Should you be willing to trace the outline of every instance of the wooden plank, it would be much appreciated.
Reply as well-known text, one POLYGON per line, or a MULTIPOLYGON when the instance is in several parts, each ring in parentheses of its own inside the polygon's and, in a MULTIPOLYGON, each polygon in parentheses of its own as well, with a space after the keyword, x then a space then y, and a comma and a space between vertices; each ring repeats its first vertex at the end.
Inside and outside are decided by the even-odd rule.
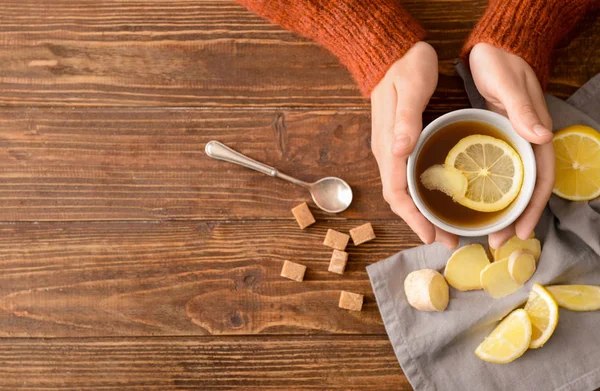
POLYGON ((391 345, 385 336, 367 337, 352 336, 344 337, 271 337, 253 338, 193 338, 61 339, 56 340, 22 339, 0 339, 0 390, 79 390, 117 390, 121 391, 146 390, 166 391, 175 390, 223 390, 232 389, 255 390, 411 390, 410 386, 395 358, 391 345))
MULTIPOLYGON (((203 151, 208 140, 217 139, 254 158, 278 167, 281 171, 308 181, 313 181, 326 176, 339 176, 348 181, 355 191, 354 204, 340 217, 351 218, 396 218, 383 199, 378 170, 370 149, 370 119, 368 111, 238 110, 144 109, 3 109, 0 115, 0 221, 132 220, 179 219, 292 219, 291 208, 311 197, 304 188, 231 164, 211 159, 203 151)), ((314 211, 321 219, 327 215, 314 211)))
MULTIPOLYGON (((230 0, 194 0, 127 2, 119 0, 44 1, 34 0, 5 0, 0 13, 0 105, 39 106, 199 106, 289 107, 294 106, 317 107, 367 106, 350 77, 334 57, 314 43, 270 24, 230 0)), ((403 5, 420 20, 428 31, 428 39, 437 49, 440 59, 440 85, 432 101, 432 109, 439 113, 467 106, 466 98, 452 65, 462 44, 486 6, 487 0, 441 0, 437 1, 405 0, 403 5)), ((591 14, 585 28, 568 49, 559 52, 550 91, 564 97, 600 70, 599 44, 600 20, 594 22, 591 14)))
POLYGON ((345 232, 364 221, 320 221, 302 232, 294 222, 269 221, 245 222, 82 223, 0 224, 0 337, 45 337, 112 336, 302 334, 384 334, 384 329, 365 269, 367 265, 385 258, 398 251, 418 244, 418 239, 403 222, 373 221, 377 239, 357 247, 349 245, 349 263, 343 276, 327 272, 332 250, 322 245, 326 230, 332 228, 345 232), (337 308, 341 289, 366 294, 363 312, 351 312, 337 308), (300 283, 279 277, 285 259, 303 263, 308 267, 304 282, 300 283))

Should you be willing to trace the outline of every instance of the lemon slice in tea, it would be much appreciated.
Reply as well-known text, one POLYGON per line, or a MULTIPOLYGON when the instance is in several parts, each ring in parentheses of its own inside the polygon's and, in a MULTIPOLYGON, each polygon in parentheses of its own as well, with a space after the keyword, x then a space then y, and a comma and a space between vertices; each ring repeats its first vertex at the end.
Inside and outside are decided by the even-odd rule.
POLYGON ((468 181, 468 187, 464 197, 455 200, 462 205, 473 210, 484 212, 492 212, 499 211, 509 206, 519 193, 523 180, 523 165, 520 157, 514 149, 504 141, 487 135, 473 135, 461 139, 449 152, 445 161, 445 166, 454 168, 462 172, 468 181))

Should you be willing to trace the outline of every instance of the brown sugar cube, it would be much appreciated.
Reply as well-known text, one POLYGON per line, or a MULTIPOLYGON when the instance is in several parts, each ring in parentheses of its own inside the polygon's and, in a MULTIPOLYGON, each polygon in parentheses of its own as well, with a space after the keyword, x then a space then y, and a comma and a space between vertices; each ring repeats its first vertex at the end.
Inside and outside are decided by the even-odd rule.
POLYGON ((315 220, 306 202, 305 202, 295 207, 291 210, 295 218, 301 229, 303 229, 315 223, 315 220))
POLYGON ((334 249, 342 251, 346 248, 348 242, 350 237, 347 235, 331 229, 328 229, 326 236, 324 240, 323 244, 334 249))
POLYGON ((362 294, 358 294, 345 291, 342 291, 340 296, 339 303, 339 307, 345 309, 355 311, 361 311, 363 303, 364 296, 362 294))
POLYGON ((304 275, 306 270, 306 266, 296 263, 285 260, 281 273, 281 276, 299 282, 303 281, 304 275))
POLYGON ((360 226, 354 228, 349 231, 351 237, 352 237, 355 246, 357 246, 373 239, 376 237, 372 227, 371 223, 367 223, 360 226))
POLYGON ((330 262, 329 266, 328 271, 339 274, 343 274, 347 263, 348 257, 348 253, 334 249, 330 262))

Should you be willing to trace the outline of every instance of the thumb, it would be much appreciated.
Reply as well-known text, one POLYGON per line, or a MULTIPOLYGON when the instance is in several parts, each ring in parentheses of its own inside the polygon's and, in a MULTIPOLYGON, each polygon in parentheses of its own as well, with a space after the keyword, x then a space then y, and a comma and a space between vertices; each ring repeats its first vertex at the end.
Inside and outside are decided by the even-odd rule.
POLYGON ((552 131, 545 125, 541 118, 550 118, 543 96, 541 98, 541 102, 534 102, 524 88, 522 89, 508 91, 504 94, 503 105, 505 106, 510 122, 519 135, 528 141, 535 144, 546 144, 552 140, 552 131))
POLYGON ((394 129, 394 134, 392 144, 392 154, 397 157, 407 157, 413 150, 422 128, 422 112, 408 108, 396 109, 394 129))

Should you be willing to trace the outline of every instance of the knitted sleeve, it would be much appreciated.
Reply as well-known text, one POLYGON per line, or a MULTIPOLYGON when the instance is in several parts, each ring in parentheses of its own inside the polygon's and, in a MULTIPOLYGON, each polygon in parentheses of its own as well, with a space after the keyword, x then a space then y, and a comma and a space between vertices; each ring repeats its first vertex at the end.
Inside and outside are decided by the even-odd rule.
POLYGON ((339 58, 340 62, 347 67, 359 85, 363 94, 367 97, 393 63, 402 56, 414 44, 424 38, 424 30, 400 5, 398 0, 236 0, 241 4, 263 17, 286 28, 318 42, 339 58))
POLYGON ((586 13, 599 4, 600 0, 490 0, 489 5, 462 50, 462 59, 467 59, 470 51, 475 44, 483 42, 496 46, 521 57, 533 68, 542 86, 546 85, 549 74, 549 68, 550 52, 567 34, 586 13))

